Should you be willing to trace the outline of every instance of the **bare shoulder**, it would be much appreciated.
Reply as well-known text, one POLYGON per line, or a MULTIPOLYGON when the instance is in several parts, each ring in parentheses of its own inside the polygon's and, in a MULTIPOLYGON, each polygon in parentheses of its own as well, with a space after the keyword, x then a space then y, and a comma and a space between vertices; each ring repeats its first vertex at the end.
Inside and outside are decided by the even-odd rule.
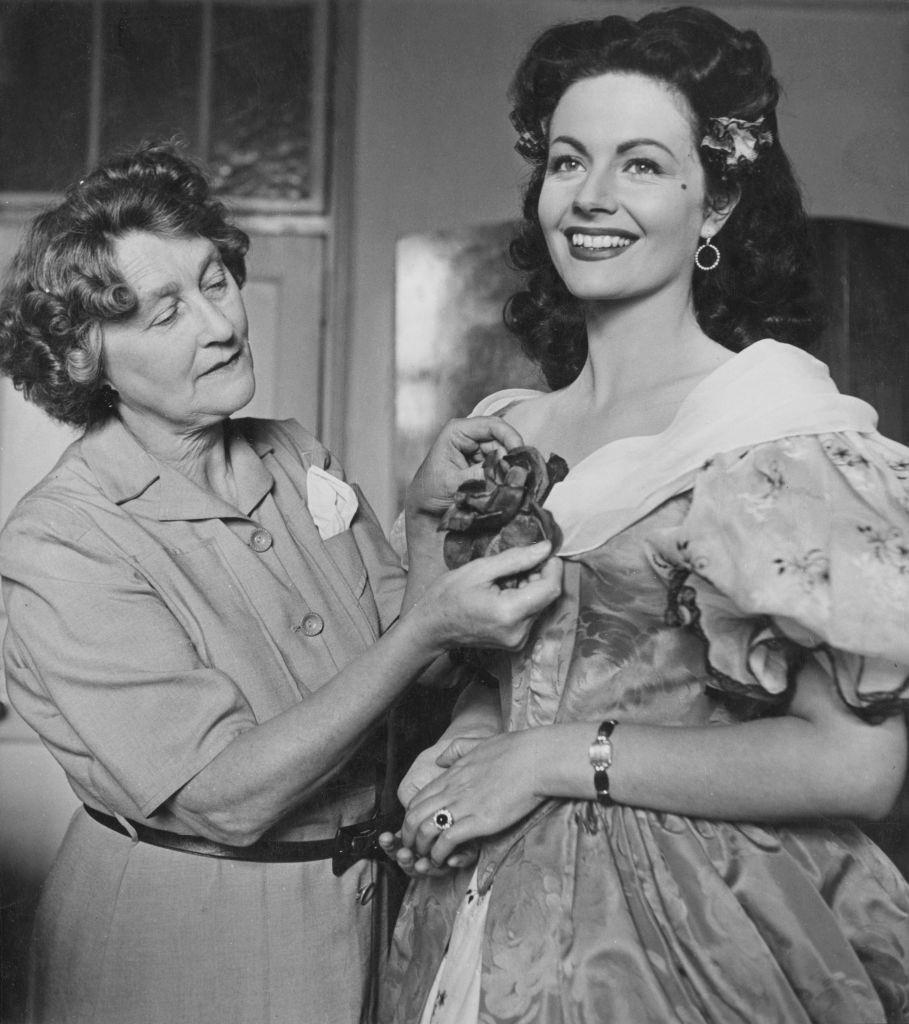
POLYGON ((547 435, 546 426, 557 404, 556 393, 542 393, 514 403, 503 412, 503 418, 521 434, 527 444, 536 444, 539 439, 547 435))

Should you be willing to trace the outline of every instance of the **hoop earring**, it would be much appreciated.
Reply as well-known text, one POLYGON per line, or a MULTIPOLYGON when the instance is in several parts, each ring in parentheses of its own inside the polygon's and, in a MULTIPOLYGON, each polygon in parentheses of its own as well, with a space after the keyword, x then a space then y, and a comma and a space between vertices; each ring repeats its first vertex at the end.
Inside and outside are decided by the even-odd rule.
POLYGON ((720 251, 712 242, 710 238, 707 238, 704 243, 700 245, 696 252, 694 259, 695 265, 702 271, 709 272, 715 270, 718 266, 721 260, 721 255, 720 251), (705 250, 709 250, 712 255, 712 262, 706 265, 701 261, 701 255, 705 250))

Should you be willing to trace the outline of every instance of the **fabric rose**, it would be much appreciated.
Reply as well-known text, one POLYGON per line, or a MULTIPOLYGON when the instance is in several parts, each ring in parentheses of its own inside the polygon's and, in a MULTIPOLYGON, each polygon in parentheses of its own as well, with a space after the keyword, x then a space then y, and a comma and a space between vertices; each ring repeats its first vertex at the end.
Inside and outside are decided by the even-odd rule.
POLYGON ((554 454, 545 462, 539 451, 532 446, 520 446, 504 454, 489 453, 484 462, 484 478, 468 480, 459 488, 438 529, 447 533, 444 542, 444 559, 448 568, 456 568, 476 558, 494 554, 512 547, 526 546, 548 538, 557 549, 561 535, 552 514, 542 505, 553 486, 567 476, 568 467, 564 459, 554 454))

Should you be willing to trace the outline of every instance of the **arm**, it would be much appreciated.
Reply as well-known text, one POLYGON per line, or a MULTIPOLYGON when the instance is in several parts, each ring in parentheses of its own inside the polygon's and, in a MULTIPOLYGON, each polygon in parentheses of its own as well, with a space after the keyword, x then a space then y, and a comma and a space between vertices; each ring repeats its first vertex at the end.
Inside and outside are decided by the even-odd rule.
MULTIPOLYGON (((901 714, 876 725, 867 724, 848 709, 818 667, 808 665, 800 676, 788 714, 740 724, 698 728, 619 724, 613 734, 613 764, 609 771, 611 793, 616 803, 708 818, 760 821, 828 817, 878 818, 886 814, 900 790, 906 767, 906 728, 901 714)), ((593 774, 586 754, 599 723, 594 721, 550 726, 494 737, 474 747, 411 801, 403 829, 403 841, 441 864, 456 846, 508 827, 548 797, 594 799, 593 774), (440 834, 427 819, 442 805, 454 813, 455 826, 440 834)))
POLYGON ((368 729, 427 663, 453 645, 474 645, 519 649, 535 616, 559 594, 561 576, 558 559, 546 559, 538 580, 519 590, 501 590, 494 580, 516 570, 532 568, 548 555, 548 544, 526 549, 515 549, 446 574, 426 587, 394 627, 305 701, 274 718, 241 733, 225 749, 175 794, 170 803, 175 813, 203 835, 234 844, 252 843, 293 807, 315 793, 368 729))
POLYGON ((502 722, 498 691, 471 681, 460 695, 453 710, 450 724, 436 742, 418 755, 400 783, 397 794, 400 802, 405 808, 421 789, 445 770, 439 763, 439 758, 446 758, 450 764, 479 741, 502 732, 502 722))
MULTIPOLYGON (((364 734, 428 661, 450 646, 473 643, 490 647, 520 645, 535 614, 558 595, 561 566, 544 549, 508 553, 509 560, 445 575, 407 598, 410 611, 380 642, 287 712, 260 724, 245 694, 258 688, 256 679, 233 678, 231 672, 256 671, 255 658, 226 668, 205 661, 206 635, 193 614, 178 615, 107 530, 96 527, 93 508, 84 509, 62 493, 32 498, 6 527, 0 552, 10 624, 6 649, 7 677, 11 696, 40 733, 46 726, 53 746, 79 786, 104 806, 131 817, 176 816, 203 835, 234 844, 250 843, 313 793, 345 762, 364 734), (541 565, 540 578, 522 593, 498 589, 494 577, 512 572, 514 559, 526 567, 541 565)), ((247 619, 235 626, 251 628, 247 619)))
POLYGON ((536 612, 557 596, 561 572, 552 559, 535 582, 538 590, 519 606, 534 609, 515 633, 503 634, 501 621, 493 627, 492 618, 472 633, 489 598, 496 608, 501 592, 488 571, 480 568, 473 579, 444 572, 436 518, 447 506, 452 493, 467 476, 479 471, 486 450, 519 444, 520 437, 497 417, 452 421, 445 427, 419 470, 407 498, 413 548, 399 622, 370 650, 349 665, 300 706, 242 736, 177 794, 171 803, 176 813, 198 830, 237 828, 255 838, 290 806, 312 795, 336 772, 353 751, 363 734, 426 666, 451 646, 474 643, 483 646, 510 646, 514 636, 525 634, 536 612), (459 616, 474 623, 462 636, 459 616), (535 603, 545 591, 552 593, 537 610, 535 603), (225 821, 212 819, 212 807, 217 807, 225 821), (234 768, 255 764, 255 774, 234 768))

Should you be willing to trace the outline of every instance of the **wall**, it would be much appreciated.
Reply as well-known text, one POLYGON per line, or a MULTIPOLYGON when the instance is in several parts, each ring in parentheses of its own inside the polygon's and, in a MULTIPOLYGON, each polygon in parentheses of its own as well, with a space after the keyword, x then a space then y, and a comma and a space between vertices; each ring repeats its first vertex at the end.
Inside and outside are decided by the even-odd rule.
MULTIPOLYGON (((350 473, 363 485, 386 524, 394 517, 392 465, 394 437, 393 293, 395 240, 408 233, 511 218, 516 215, 524 165, 514 153, 505 93, 519 55, 540 29, 555 22, 618 13, 633 17, 668 4, 628 0, 363 0, 360 26, 359 99, 356 131, 351 335, 348 362, 348 413, 342 453, 350 473)), ((810 214, 909 225, 909 57, 909 6, 904 2, 767 0, 763 3, 716 3, 709 8, 741 27, 754 27, 769 45, 785 92, 781 110, 781 135, 805 188, 810 214)))

